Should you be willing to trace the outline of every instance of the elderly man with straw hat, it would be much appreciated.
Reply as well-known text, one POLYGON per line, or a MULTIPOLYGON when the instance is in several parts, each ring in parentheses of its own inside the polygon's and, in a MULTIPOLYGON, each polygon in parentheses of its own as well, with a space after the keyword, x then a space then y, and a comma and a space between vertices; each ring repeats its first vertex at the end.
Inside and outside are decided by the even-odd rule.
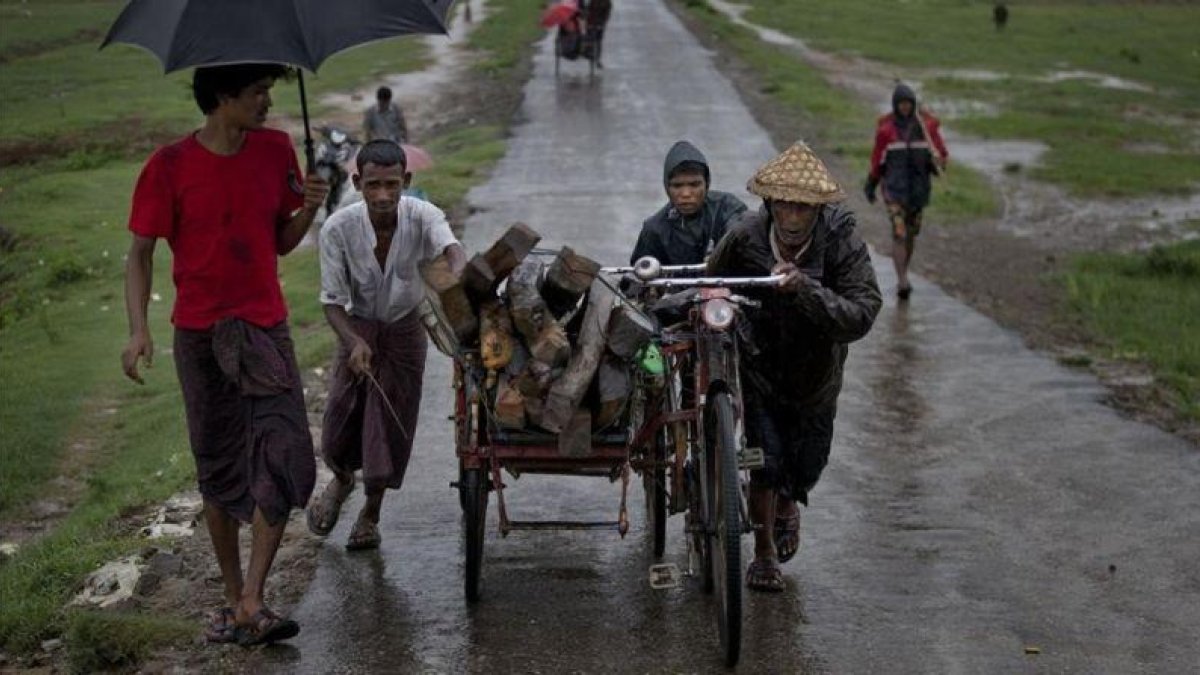
POLYGON ((755 530, 755 559, 748 570, 747 583, 753 590, 780 591, 784 586, 780 563, 790 560, 799 549, 799 503, 805 504, 828 459, 848 344, 867 335, 883 302, 866 245, 855 232, 855 217, 841 202, 846 195, 818 157, 800 141, 759 169, 746 188, 764 200, 760 210, 742 215, 715 249, 708 263, 710 273, 729 276, 787 275, 779 288, 758 292, 762 307, 746 309, 751 333, 740 358, 747 444, 764 449, 765 467, 751 473, 751 518, 762 526, 755 530))

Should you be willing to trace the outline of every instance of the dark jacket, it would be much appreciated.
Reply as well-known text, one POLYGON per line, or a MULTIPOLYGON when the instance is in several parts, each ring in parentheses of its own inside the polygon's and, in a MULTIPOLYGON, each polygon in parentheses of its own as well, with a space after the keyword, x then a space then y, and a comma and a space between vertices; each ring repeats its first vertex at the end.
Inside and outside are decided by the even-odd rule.
MULTIPOLYGON (((841 205, 827 205, 820 211, 811 244, 797 265, 809 280, 795 295, 772 289, 744 292, 762 301, 761 308, 746 308, 752 335, 743 349, 741 374, 744 392, 762 400, 797 408, 812 408, 835 404, 841 387, 847 343, 863 338, 870 329, 883 303, 866 245, 856 234, 854 215, 841 205)), ((743 215, 719 244, 707 264, 710 274, 732 276, 766 276, 776 264, 769 238, 771 219, 765 205, 760 211, 743 215)))
POLYGON ((869 180, 873 184, 882 181, 885 202, 902 204, 911 209, 921 209, 929 203, 931 189, 931 175, 937 172, 933 161, 935 152, 943 157, 948 155, 940 133, 940 124, 936 117, 917 108, 915 94, 908 86, 899 84, 893 94, 893 112, 878 119, 869 180), (920 123, 914 115, 902 116, 899 111, 899 103, 905 100, 911 101, 921 118, 920 123), (930 139, 925 138, 921 122, 929 133, 930 139))
MULTIPOLYGON (((746 205, 734 195, 709 189, 701 210, 695 215, 685 218, 669 202, 656 213, 645 221, 631 257, 631 263, 646 255, 653 256, 665 265, 697 264, 702 262, 725 234, 728 224, 747 209, 746 205)), ((706 184, 712 184, 707 160, 699 150, 686 141, 680 141, 671 148, 664 163, 664 190, 672 173, 680 164, 691 161, 703 165, 706 184)))

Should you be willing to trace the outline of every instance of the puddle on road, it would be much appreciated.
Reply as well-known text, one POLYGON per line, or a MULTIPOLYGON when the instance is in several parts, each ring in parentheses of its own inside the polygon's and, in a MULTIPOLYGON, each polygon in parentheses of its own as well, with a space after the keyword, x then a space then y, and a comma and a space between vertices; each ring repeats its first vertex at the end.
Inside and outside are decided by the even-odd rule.
POLYGON ((476 26, 486 19, 489 7, 487 3, 472 3, 472 22, 462 21, 462 3, 450 25, 449 35, 431 35, 422 37, 429 52, 430 64, 424 69, 413 72, 389 75, 354 92, 329 94, 322 97, 319 103, 340 109, 345 112, 352 128, 358 129, 362 112, 374 99, 376 87, 386 85, 393 90, 394 99, 404 111, 412 133, 417 136, 422 129, 430 127, 436 118, 437 92, 448 84, 456 81, 458 72, 466 65, 467 54, 458 48, 476 26))
MULTIPOLYGON (((1001 195, 1003 206, 999 228, 1017 236, 1033 238, 1051 250, 1141 249, 1158 243, 1197 238, 1197 232, 1184 224, 1200 218, 1200 193, 1182 197, 1159 196, 1134 199, 1084 199, 1069 196, 1063 189, 1030 178, 1027 171, 1036 168, 1049 147, 1039 141, 983 139, 958 133, 943 125, 952 161, 984 173, 1001 195)), ((979 81, 1001 81, 1015 77, 1042 82, 1085 80, 1101 87, 1133 91, 1152 92, 1153 88, 1141 83, 1109 75, 1064 67, 1041 76, 1020 76, 984 69, 938 69, 901 73, 891 65, 872 62, 860 57, 822 52, 787 34, 749 22, 743 15, 750 7, 725 0, 709 0, 709 5, 737 24, 757 33, 763 41, 793 49, 835 86, 848 90, 883 113, 889 112, 895 79, 902 79, 921 90, 920 78, 940 77, 979 81)), ((929 106, 947 121, 964 116, 999 115, 999 107, 985 102, 949 99, 932 99, 929 106)), ((1157 152, 1159 148, 1147 147, 1144 152, 1157 152)))
POLYGON ((1081 80, 1086 81, 1098 87, 1118 90, 1151 93, 1155 91, 1153 87, 1143 83, 1102 73, 1083 70, 1055 70, 1039 76, 1014 75, 1014 74, 982 69, 971 69, 934 69, 923 72, 926 77, 932 77, 981 82, 997 82, 1012 79, 1016 79, 1046 83, 1054 83, 1081 80))
POLYGON ((1153 87, 1142 83, 1101 73, 1081 70, 1060 70, 1051 72, 1046 75, 1036 78, 1037 81, 1051 83, 1075 80, 1086 80, 1102 88, 1150 93, 1154 91, 1153 87))

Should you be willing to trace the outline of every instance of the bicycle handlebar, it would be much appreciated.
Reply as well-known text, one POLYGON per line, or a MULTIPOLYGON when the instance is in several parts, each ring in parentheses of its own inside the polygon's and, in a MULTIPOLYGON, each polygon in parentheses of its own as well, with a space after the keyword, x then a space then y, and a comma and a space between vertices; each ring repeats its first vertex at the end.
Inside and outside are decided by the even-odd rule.
POLYGON ((786 277, 783 273, 764 277, 698 277, 676 278, 661 278, 643 282, 648 287, 686 288, 695 287, 728 288, 775 287, 780 285, 786 277))

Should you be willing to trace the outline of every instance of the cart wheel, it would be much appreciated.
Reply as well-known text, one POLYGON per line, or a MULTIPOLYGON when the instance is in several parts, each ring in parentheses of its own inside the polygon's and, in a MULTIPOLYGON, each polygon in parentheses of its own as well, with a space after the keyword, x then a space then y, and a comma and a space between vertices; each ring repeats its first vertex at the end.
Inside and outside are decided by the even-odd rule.
POLYGON ((718 620, 721 648, 724 653, 726 665, 733 666, 739 660, 742 620, 741 512, 735 425, 732 403, 728 392, 718 392, 712 397, 706 421, 706 495, 710 497, 707 504, 708 522, 714 526, 710 537, 711 567, 718 594, 718 620))
POLYGON ((480 596, 480 581, 486 525, 486 516, 488 493, 488 487, 485 469, 466 469, 460 484, 460 492, 464 506, 463 529, 465 547, 465 595, 468 602, 477 602, 480 596))
POLYGON ((652 453, 652 457, 657 466, 643 473, 643 482, 646 495, 647 528, 652 534, 654 558, 661 558, 665 551, 667 511, 667 494, 666 471, 662 463, 666 460, 665 432, 659 431, 652 453))

